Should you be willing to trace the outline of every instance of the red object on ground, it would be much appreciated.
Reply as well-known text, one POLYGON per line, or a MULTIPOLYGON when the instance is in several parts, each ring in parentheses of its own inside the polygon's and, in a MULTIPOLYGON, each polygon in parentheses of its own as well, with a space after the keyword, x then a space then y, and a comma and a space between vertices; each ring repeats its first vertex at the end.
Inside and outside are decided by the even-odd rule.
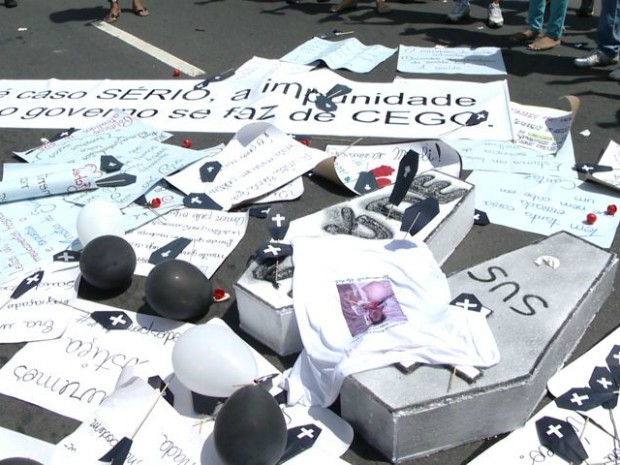
POLYGON ((180 72, 178 69, 174 69, 172 74, 173 74, 174 77, 179 77, 181 73, 180 72))
POLYGON ((310 146, 310 140, 305 138, 300 140, 301 143, 306 146, 310 146))
POLYGON ((213 299, 216 303, 217 302, 228 300, 229 297, 230 299, 230 296, 224 289, 220 288, 215 288, 213 291, 213 299))
POLYGON ((595 223, 597 219, 597 218, 596 214, 592 213, 589 213, 586 218, 586 222, 591 225, 595 223))
POLYGON ((185 148, 190 148, 192 145, 192 143, 190 139, 185 139, 182 143, 182 147, 185 148))
POLYGON ((614 204, 610 204, 609 206, 608 204, 607 211, 606 209, 607 214, 612 216, 616 214, 617 210, 617 206, 614 204))
POLYGON ((162 202, 163 201, 159 198, 153 198, 150 202, 150 206, 153 208, 157 208, 161 206, 162 202))

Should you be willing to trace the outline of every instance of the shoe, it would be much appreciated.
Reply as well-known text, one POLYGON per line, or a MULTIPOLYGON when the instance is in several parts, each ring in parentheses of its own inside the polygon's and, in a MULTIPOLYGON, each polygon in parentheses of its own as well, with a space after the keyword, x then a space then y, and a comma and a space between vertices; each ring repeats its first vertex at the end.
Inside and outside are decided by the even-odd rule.
POLYGON ((618 64, 619 60, 618 56, 614 57, 610 57, 607 55, 599 51, 591 55, 582 58, 578 58, 574 60, 574 66, 581 68, 589 68, 599 66, 606 66, 614 64, 618 64))
POLYGON ((491 2, 488 7, 488 14, 487 23, 489 27, 494 28, 498 28, 503 27, 504 21, 501 9, 499 3, 495 3, 491 2))
POLYGON ((142 8, 135 9, 133 10, 135 14, 139 16, 144 17, 148 16, 149 14, 148 10, 146 8, 142 7, 142 8))
POLYGON ((470 17, 470 5, 468 0, 457 0, 451 12, 448 14, 447 19, 448 22, 456 23, 462 20, 470 17))
POLYGON ((594 0, 582 0, 580 6, 578 10, 577 15, 581 17, 588 17, 593 16, 594 0))
POLYGON ((120 15, 120 13, 109 12, 103 20, 105 22, 110 24, 114 24, 118 19, 120 15))
POLYGON ((17 1, 15 0, 5 0, 5 7, 9 8, 13 8, 17 6, 17 1))
POLYGON ((620 81, 620 68, 618 68, 610 73, 609 75, 609 79, 616 81, 620 81))
POLYGON ((510 36, 510 42, 515 45, 520 44, 525 44, 530 43, 537 39, 541 33, 530 30, 526 30, 521 32, 520 32, 510 36))

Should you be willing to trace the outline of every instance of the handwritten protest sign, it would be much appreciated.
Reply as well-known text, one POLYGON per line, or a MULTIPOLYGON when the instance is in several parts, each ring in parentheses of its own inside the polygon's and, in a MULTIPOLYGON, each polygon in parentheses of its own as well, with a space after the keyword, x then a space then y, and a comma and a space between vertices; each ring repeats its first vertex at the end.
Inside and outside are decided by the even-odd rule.
POLYGON ((458 151, 461 156, 464 170, 478 170, 553 175, 571 178, 576 176, 573 166, 575 162, 572 139, 568 137, 555 156, 553 155, 539 152, 510 142, 489 140, 485 141, 459 140, 450 140, 448 144, 458 151))
POLYGON ((66 146, 77 146, 87 144, 93 149, 104 153, 107 147, 135 138, 162 142, 172 136, 149 125, 137 118, 116 108, 112 108, 103 119, 96 121, 89 120, 85 129, 75 131, 70 134, 55 141, 47 143, 23 152, 15 152, 20 158, 32 163, 36 162, 57 163, 67 156, 66 146))
MULTIPOLYGON (((569 136, 575 110, 571 111, 564 111, 556 109, 535 106, 523 105, 511 102, 510 109, 512 115, 514 134, 516 143, 525 147, 544 153, 555 154, 563 145, 569 136)), ((569 101, 573 103, 574 99, 569 101)))
POLYGON ((140 378, 133 378, 133 380, 114 391, 88 419, 72 434, 61 441, 55 450, 51 465, 71 463, 95 463, 124 437, 132 438, 133 442, 127 458, 128 463, 161 465, 175 463, 200 464, 203 442, 198 434, 187 424, 181 418, 167 402, 158 399, 160 393, 140 378))
POLYGON ((599 464, 614 464, 614 458, 615 440, 592 424, 588 424, 584 418, 576 412, 558 408, 554 403, 550 403, 538 412, 528 421, 524 427, 513 432, 467 464, 472 465, 495 465, 499 463, 521 464, 528 465, 542 462, 546 465, 566 465, 567 461, 557 456, 553 452, 541 444, 536 428, 536 421, 542 417, 547 416, 568 422, 576 433, 589 456, 588 463, 599 464))
POLYGON ((437 74, 441 73, 452 74, 493 75, 506 75, 506 70, 502 56, 501 49, 494 47, 467 48, 455 47, 422 47, 399 45, 397 70, 406 73, 416 73, 437 74))
POLYGON ((9 280, 34 268, 44 261, 50 259, 56 253, 71 247, 77 237, 76 222, 80 207, 64 201, 60 196, 43 198, 10 203, 0 205, 0 262, 4 264, 0 269, 0 283, 9 280))
POLYGON ((361 145, 350 146, 338 145, 326 145, 326 152, 335 156, 334 167, 339 180, 347 187, 355 192, 355 186, 360 172, 367 171, 373 172, 380 186, 384 186, 394 182, 398 171, 399 162, 410 149, 420 154, 418 172, 423 172, 434 168, 445 173, 458 178, 461 170, 461 160, 458 153, 448 145, 441 141, 418 141, 405 143, 367 146, 361 145))
POLYGON ((167 181, 186 193, 205 193, 225 210, 269 193, 312 169, 329 155, 322 151, 308 147, 285 134, 276 127, 263 123, 245 126, 230 142, 222 152, 209 160, 217 160, 221 165, 221 170, 212 182, 203 183, 200 177, 198 164, 192 165, 173 176, 166 177, 167 181))
POLYGON ((547 235, 564 230, 602 247, 610 247, 619 223, 619 217, 605 214, 607 205, 617 202, 617 198, 601 187, 575 179, 533 174, 512 174, 492 172, 475 171, 466 179, 476 186, 476 208, 485 211, 493 223, 539 234, 547 235), (594 224, 588 224, 586 220, 588 213, 594 213, 598 216, 594 224))
POLYGON ((70 305, 86 311, 75 310, 75 318, 60 338, 55 340, 29 343, 0 369, 0 392, 37 405, 65 416, 83 421, 87 420, 100 403, 113 392, 117 380, 123 368, 136 365, 164 377, 172 372, 171 353, 175 341, 192 325, 153 316, 130 313, 134 322, 127 330, 117 331, 104 329, 90 317, 90 312, 97 310, 115 310, 114 308, 92 302, 77 300, 70 305))
POLYGON ((359 73, 367 73, 394 54, 395 50, 381 45, 366 46, 356 38, 351 38, 335 42, 315 37, 299 46, 281 58, 282 61, 300 64, 310 64, 319 61, 323 61, 332 69, 346 69, 359 73))
POLYGON ((248 222, 248 213, 233 213, 209 210, 191 209, 183 209, 169 212, 163 217, 150 223, 126 236, 127 241, 132 245, 137 257, 138 263, 135 274, 147 276, 154 266, 148 261, 152 253, 174 240, 183 237, 192 241, 177 258, 191 263, 197 267, 209 278, 211 277, 244 236, 248 222))
POLYGON ((46 265, 43 269, 43 274, 37 285, 18 298, 10 298, 15 289, 26 276, 21 276, 7 283, 0 285, 0 304, 3 308, 0 312, 0 343, 10 343, 36 341, 59 338, 75 315, 65 304, 77 297, 77 281, 79 274, 79 267, 75 264, 68 264, 59 262, 46 265))
POLYGON ((610 141, 599 161, 598 164, 608 166, 613 169, 609 171, 590 173, 586 179, 596 182, 605 186, 616 190, 620 190, 620 145, 614 141, 610 141))
POLYGON ((269 122, 287 133, 344 136, 411 138, 411 133, 421 138, 436 138, 441 137, 487 139, 490 126, 497 140, 513 140, 506 80, 482 83, 434 80, 401 80, 390 83, 369 83, 348 80, 328 69, 313 71, 264 75, 258 71, 255 75, 227 79, 201 89, 193 88, 201 82, 197 80, 112 81, 72 80, 0 80, 0 127, 87 127, 106 119, 119 108, 156 128, 174 131, 231 133, 252 122, 269 122), (333 99, 338 108, 334 111, 323 111, 316 106, 317 97, 327 92, 337 83, 351 88, 351 92, 333 99), (469 118, 482 111, 488 112, 488 121, 474 126, 465 125, 469 118))
MULTIPOLYGON (((606 358, 613 352, 615 346, 620 344, 620 329, 616 329, 598 343, 591 349, 565 367, 550 379, 547 385, 550 393, 555 397, 559 397, 567 391, 572 388, 589 386, 589 381, 593 373, 594 368, 598 366, 603 368, 607 366, 606 358)), ((613 431, 615 429, 610 416, 610 412, 602 407, 598 407, 583 413, 586 416, 593 420, 607 431, 611 435, 618 434, 613 431)), ((617 406, 612 410, 614 415, 620 414, 620 407, 617 406)))

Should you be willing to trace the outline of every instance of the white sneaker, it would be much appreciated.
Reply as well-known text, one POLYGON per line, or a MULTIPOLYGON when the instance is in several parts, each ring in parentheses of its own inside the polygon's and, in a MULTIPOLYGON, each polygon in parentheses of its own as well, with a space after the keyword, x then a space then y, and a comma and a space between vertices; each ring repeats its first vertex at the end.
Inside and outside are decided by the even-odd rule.
POLYGON ((614 64, 617 64, 619 60, 617 56, 615 57, 611 57, 599 51, 591 55, 582 58, 578 58, 574 60, 574 66, 581 68, 589 68, 599 66, 606 66, 614 64))
POLYGON ((451 12, 448 14, 447 19, 448 22, 456 23, 466 18, 470 17, 470 5, 468 0, 457 0, 451 12))
POLYGON ((487 23, 489 27, 494 28, 498 28, 503 27, 504 21, 501 9, 499 3, 495 3, 491 2, 488 7, 488 14, 487 23))

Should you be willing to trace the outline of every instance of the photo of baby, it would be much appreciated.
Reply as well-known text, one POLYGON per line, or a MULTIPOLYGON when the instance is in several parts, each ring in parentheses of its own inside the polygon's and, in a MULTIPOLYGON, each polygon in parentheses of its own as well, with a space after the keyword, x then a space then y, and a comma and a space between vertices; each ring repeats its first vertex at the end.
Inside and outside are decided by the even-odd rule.
POLYGON ((394 295, 391 283, 386 277, 380 279, 366 280, 358 282, 337 284, 342 311, 350 331, 353 337, 366 332, 385 322, 407 321, 407 319, 394 295))

